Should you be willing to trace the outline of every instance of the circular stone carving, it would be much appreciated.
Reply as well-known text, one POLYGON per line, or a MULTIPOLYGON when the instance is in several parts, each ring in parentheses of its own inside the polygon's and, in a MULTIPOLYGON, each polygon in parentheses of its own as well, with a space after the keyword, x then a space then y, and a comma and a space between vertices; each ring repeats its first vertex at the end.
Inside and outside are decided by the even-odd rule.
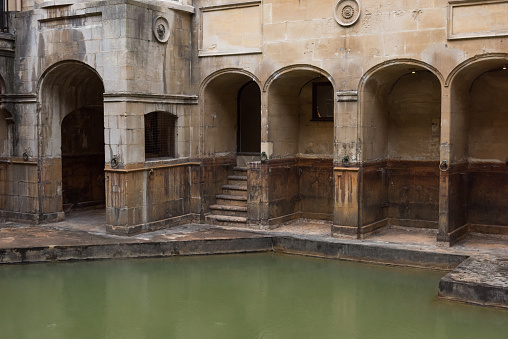
POLYGON ((360 13, 360 5, 358 0, 339 0, 336 4, 334 14, 335 20, 342 26, 350 26, 354 24, 359 19, 360 13))
POLYGON ((159 16, 154 19, 153 24, 153 33, 158 42, 164 43, 168 41, 170 35, 169 32, 169 24, 167 20, 163 17, 159 16))
POLYGON ((348 5, 347 5, 343 7, 342 12, 342 17, 345 19, 350 19, 354 14, 354 10, 352 6, 348 5))

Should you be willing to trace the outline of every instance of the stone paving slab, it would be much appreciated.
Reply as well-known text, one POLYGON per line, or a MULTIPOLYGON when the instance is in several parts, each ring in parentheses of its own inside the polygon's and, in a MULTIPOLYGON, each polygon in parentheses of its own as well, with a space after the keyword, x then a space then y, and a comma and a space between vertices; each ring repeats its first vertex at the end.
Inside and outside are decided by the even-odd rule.
POLYGON ((492 306, 508 308, 508 258, 504 257, 498 257, 487 256, 483 257, 471 257, 467 259, 460 264, 452 271, 442 278, 439 284, 439 298, 471 303, 488 306, 492 306))
POLYGON ((151 233, 130 237, 113 236, 98 232, 89 232, 73 229, 67 229, 60 227, 42 226, 4 225, 0 226, 0 263, 29 263, 55 261, 119 258, 131 258, 182 255, 213 254, 267 251, 272 251, 272 238, 266 235, 240 231, 212 228, 205 225, 188 225, 151 233))
POLYGON ((0 227, 0 249, 19 248, 26 248, 46 246, 61 246, 84 245, 111 244, 141 243, 146 242, 161 242, 175 240, 183 241, 213 239, 230 239, 266 237, 266 235, 249 232, 244 232, 236 230, 229 230, 198 225, 189 225, 185 227, 174 228, 169 231, 159 232, 153 232, 149 234, 143 234, 131 237, 118 236, 74 230, 63 229, 47 226, 22 226, 0 227))

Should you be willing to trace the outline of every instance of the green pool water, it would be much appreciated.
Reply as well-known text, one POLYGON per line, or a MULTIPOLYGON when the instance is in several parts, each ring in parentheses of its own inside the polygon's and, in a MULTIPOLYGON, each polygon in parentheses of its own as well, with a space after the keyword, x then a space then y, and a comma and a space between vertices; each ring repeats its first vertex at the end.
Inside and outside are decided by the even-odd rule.
POLYGON ((5 266, 0 266, 0 338, 462 338, 508 338, 508 311, 436 300, 439 279, 446 273, 426 270, 407 269, 269 253, 259 254, 184 257, 5 266))

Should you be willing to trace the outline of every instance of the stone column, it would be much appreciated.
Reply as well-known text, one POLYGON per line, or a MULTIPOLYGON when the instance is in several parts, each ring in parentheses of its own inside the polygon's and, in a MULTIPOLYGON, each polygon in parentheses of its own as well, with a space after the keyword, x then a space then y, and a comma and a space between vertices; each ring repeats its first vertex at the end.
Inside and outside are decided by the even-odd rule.
POLYGON ((439 203, 439 223, 437 241, 448 241, 449 221, 449 170, 444 168, 445 163, 450 164, 451 158, 450 149, 451 151, 451 129, 451 107, 450 88, 447 86, 442 88, 441 105, 441 121, 440 152, 440 168, 439 203))
POLYGON ((357 103, 358 97, 357 91, 340 91, 336 93, 338 102, 334 120, 335 124, 334 133, 334 169, 333 173, 334 181, 334 199, 332 235, 336 235, 341 234, 355 236, 358 234, 359 221, 359 189, 360 185, 359 178, 359 155, 357 151, 358 107, 357 103))
POLYGON ((144 162, 144 120, 142 104, 129 102, 107 102, 115 100, 109 95, 105 95, 106 99, 104 105, 105 135, 106 207, 106 215, 107 231, 113 233, 128 234, 142 231, 142 225, 147 222, 147 207, 145 194, 148 172, 135 169, 143 167, 138 165, 144 162))
POLYGON ((468 169, 467 161, 464 161, 463 151, 467 137, 465 128, 467 116, 465 113, 462 101, 466 99, 458 96, 458 91, 452 92, 453 89, 447 86, 442 88, 441 125, 440 166, 439 207, 439 230, 437 238, 438 241, 447 242, 451 245, 464 237, 468 232, 466 204, 467 204, 467 176, 468 169))

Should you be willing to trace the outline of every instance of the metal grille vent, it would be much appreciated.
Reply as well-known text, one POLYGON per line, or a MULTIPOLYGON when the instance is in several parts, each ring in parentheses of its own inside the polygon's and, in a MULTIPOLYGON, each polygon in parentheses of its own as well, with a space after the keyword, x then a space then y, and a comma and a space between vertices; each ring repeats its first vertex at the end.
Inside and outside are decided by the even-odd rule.
POLYGON ((176 116, 170 113, 162 112, 153 112, 145 115, 144 121, 145 129, 145 159, 149 159, 169 157, 172 158, 176 157, 175 150, 175 128, 176 116))

